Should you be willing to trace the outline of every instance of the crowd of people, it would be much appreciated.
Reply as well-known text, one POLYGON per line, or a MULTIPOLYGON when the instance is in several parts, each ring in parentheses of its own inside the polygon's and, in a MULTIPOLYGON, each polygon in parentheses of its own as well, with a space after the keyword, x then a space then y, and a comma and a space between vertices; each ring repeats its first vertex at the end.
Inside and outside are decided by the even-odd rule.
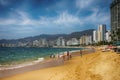
POLYGON ((55 56, 55 54, 51 54, 50 57, 51 58, 63 58, 64 62, 66 60, 68 60, 72 58, 72 55, 71 54, 68 50, 67 53, 60 54, 56 54, 55 56))
MULTIPOLYGON (((68 60, 70 60, 72 58, 72 54, 68 51, 66 52, 65 52, 62 54, 52 54, 51 53, 50 58, 54 59, 55 58, 63 58, 63 61, 68 60)), ((80 51, 80 55, 82 58, 83 53, 81 49, 80 51)))

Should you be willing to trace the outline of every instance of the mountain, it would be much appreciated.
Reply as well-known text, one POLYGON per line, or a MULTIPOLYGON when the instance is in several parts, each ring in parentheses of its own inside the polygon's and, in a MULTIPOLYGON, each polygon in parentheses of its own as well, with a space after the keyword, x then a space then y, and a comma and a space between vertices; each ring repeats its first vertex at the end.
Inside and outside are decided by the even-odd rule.
POLYGON ((57 34, 51 35, 47 34, 43 34, 36 36, 32 37, 28 37, 19 39, 14 40, 16 39, 8 40, 4 39, 0 40, 0 43, 12 43, 25 42, 31 42, 35 40, 44 39, 51 40, 55 40, 59 37, 62 37, 66 39, 67 40, 71 39, 72 38, 77 38, 78 39, 83 35, 88 34, 86 35, 91 35, 92 37, 93 33, 93 30, 95 29, 90 29, 86 30, 78 32, 74 32, 70 34, 57 34))
POLYGON ((74 37, 78 39, 82 36, 86 34, 87 35, 91 35, 92 37, 93 33, 93 30, 95 29, 88 29, 90 30, 86 30, 78 32, 74 32, 69 35, 69 38, 74 38, 74 37))

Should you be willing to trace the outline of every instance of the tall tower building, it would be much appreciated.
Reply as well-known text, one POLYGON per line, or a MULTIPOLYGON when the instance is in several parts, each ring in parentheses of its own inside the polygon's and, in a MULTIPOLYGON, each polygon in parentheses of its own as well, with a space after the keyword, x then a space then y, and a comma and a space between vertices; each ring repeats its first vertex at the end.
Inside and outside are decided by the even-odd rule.
POLYGON ((106 41, 109 42, 111 41, 111 36, 110 38, 111 32, 109 29, 106 33, 106 41))
POLYGON ((111 37, 113 41, 120 41, 120 0, 113 0, 110 6, 111 14, 111 37))
POLYGON ((95 29, 93 32, 93 39, 94 43, 97 43, 97 31, 95 29))
POLYGON ((102 25, 98 25, 98 42, 103 41, 105 41, 105 37, 106 29, 106 25, 104 24, 100 24, 102 25))

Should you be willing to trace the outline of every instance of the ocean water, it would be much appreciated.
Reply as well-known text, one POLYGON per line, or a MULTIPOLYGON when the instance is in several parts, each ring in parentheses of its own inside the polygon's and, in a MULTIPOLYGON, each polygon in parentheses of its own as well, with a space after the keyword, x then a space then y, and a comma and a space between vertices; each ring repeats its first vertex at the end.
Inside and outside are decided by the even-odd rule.
POLYGON ((56 54, 67 51, 80 50, 83 48, 28 48, 18 47, 14 47, 12 48, 0 48, 0 65, 15 64, 16 64, 29 61, 37 60, 39 58, 44 58, 50 55, 51 54, 56 54))

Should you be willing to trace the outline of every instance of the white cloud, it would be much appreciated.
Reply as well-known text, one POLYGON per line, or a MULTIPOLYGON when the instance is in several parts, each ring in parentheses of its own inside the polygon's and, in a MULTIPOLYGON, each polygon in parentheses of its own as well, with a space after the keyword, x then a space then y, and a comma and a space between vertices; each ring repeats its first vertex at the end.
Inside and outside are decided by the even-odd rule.
POLYGON ((58 16, 53 22, 56 24, 76 24, 80 23, 80 21, 78 17, 77 16, 73 16, 73 15, 66 13, 68 12, 64 12, 58 16))
POLYGON ((99 10, 97 9, 92 10, 94 11, 93 14, 92 14, 88 17, 87 17, 84 19, 86 23, 87 22, 91 22, 91 23, 96 25, 99 24, 105 24, 109 22, 110 18, 110 14, 108 13, 99 13, 99 10))
POLYGON ((33 25, 33 23, 31 19, 28 17, 30 17, 26 12, 20 11, 15 11, 15 13, 14 14, 10 13, 10 17, 6 19, 0 19, 0 25, 33 25))
POLYGON ((76 6, 78 9, 78 10, 75 15, 78 15, 82 13, 80 12, 87 11, 85 12, 89 11, 93 12, 89 15, 87 16, 80 16, 79 18, 83 26, 86 24, 92 24, 96 26, 96 28, 98 24, 105 24, 109 25, 110 19, 110 15, 108 11, 104 12, 106 11, 102 11, 102 10, 99 6, 98 4, 97 6, 95 5, 99 3, 102 1, 90 0, 76 0, 76 6))
POLYGON ((19 24, 24 25, 30 24, 30 20, 27 14, 27 13, 20 11, 18 11, 19 16, 20 15, 19 19, 20 17, 21 23, 19 24))
MULTIPOLYGON (((38 16, 40 17, 36 19, 32 17, 34 15, 30 15, 29 12, 23 11, 25 10, 20 8, 14 9, 16 8, 11 8, 11 10, 8 15, 9 17, 5 19, 1 18, 0 19, 0 35, 3 32, 8 33, 7 36, 10 32, 11 35, 16 34, 20 34, 20 35, 16 37, 19 37, 21 34, 22 38, 24 34, 26 36, 37 35, 41 33, 69 33, 77 30, 81 30, 89 28, 89 25, 93 26, 93 28, 97 27, 98 24, 105 24, 109 25, 110 15, 108 11, 106 11, 106 12, 100 9, 99 5, 96 7, 94 6, 100 2, 103 2, 100 0, 73 0, 76 1, 74 6, 72 7, 75 7, 76 14, 71 14, 68 12, 72 12, 72 8, 71 11, 67 10, 66 6, 67 7, 68 7, 66 3, 64 1, 60 3, 56 3, 55 5, 48 7, 47 11, 50 12, 55 10, 57 14, 57 16, 38 16), (83 11, 85 11, 85 15, 84 13, 83 11), (66 27, 67 29, 67 30, 65 29, 66 27), (77 10, 79 11, 76 11, 77 10), (89 15, 86 15, 87 14, 89 15)), ((6 2, 8 2, 8 0, 7 0, 0 0, 0 4, 4 5, 5 6, 11 4, 6 2)))
POLYGON ((10 18, 2 20, 1 18, 0 20, 0 25, 13 25, 24 26, 39 27, 60 27, 58 26, 65 27, 73 27, 77 25, 78 27, 78 24, 81 28, 82 27, 87 24, 94 24, 92 25, 101 24, 108 23, 108 22, 110 18, 109 19, 109 14, 107 13, 99 13, 99 10, 96 8, 92 8, 93 13, 90 15, 86 17, 79 17, 75 15, 70 14, 66 11, 65 11, 57 16, 54 17, 50 17, 40 16, 39 19, 36 20, 31 18, 31 16, 26 12, 20 11, 16 11, 16 14, 18 15, 12 14, 10 18))
POLYGON ((5 25, 14 24, 16 21, 15 20, 7 19, 8 20, 4 19, 5 20, 1 19, 0 20, 0 25, 5 25))
POLYGON ((40 19, 36 20, 31 18, 27 12, 17 11, 18 16, 17 14, 16 19, 14 13, 11 17, 11 19, 8 19, 0 20, 0 25, 13 25, 11 24, 16 25, 21 25, 25 26, 30 25, 35 26, 46 25, 50 25, 48 26, 53 25, 67 25, 76 24, 80 23, 79 18, 76 16, 74 16, 66 12, 66 11, 62 13, 57 16, 53 17, 44 17, 42 16, 38 18, 40 19))

